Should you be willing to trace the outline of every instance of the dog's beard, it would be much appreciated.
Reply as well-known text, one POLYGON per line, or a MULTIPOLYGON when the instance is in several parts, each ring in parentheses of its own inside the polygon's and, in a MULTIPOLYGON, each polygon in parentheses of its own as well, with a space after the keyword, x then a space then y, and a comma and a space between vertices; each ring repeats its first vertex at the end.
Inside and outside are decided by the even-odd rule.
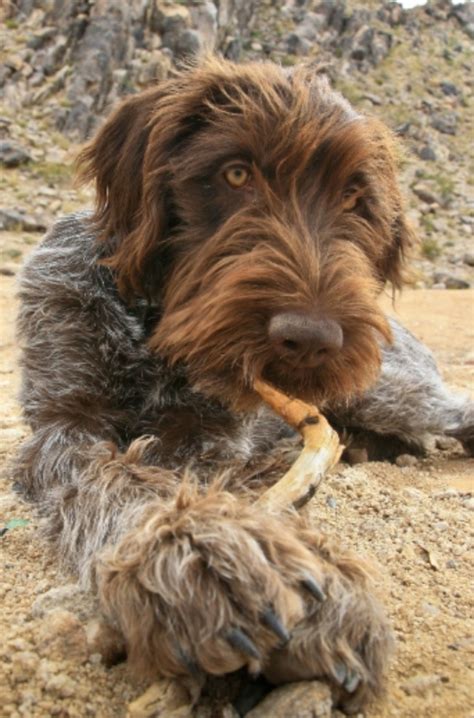
POLYGON ((360 394, 374 383, 378 377, 381 361, 380 337, 377 341, 377 334, 369 325, 359 329, 358 333, 338 355, 327 360, 316 368, 310 369, 298 369, 278 360, 270 362, 262 371, 262 378, 281 389, 286 394, 315 404, 320 407, 338 402, 360 394))
POLYGON ((301 247, 302 256, 298 258, 298 241, 286 238, 277 242, 274 226, 270 236, 260 226, 252 230, 253 248, 249 251, 249 226, 223 236, 216 235, 202 251, 181 259, 169 277, 168 290, 165 294, 163 315, 150 340, 150 348, 172 364, 185 363, 189 380, 196 389, 239 410, 249 410, 260 402, 253 388, 254 380, 262 377, 290 395, 321 404, 343 400, 361 392, 375 381, 380 367, 380 344, 382 339, 390 340, 390 332, 385 317, 375 303, 379 285, 368 272, 366 259, 356 246, 346 246, 343 254, 335 250, 324 262, 306 247, 301 247), (312 311, 337 321, 343 330, 344 343, 341 351, 316 368, 295 368, 284 363, 276 354, 267 336, 267 325, 272 316, 288 310, 312 311), (256 243, 254 237, 263 235, 263 239, 256 243), (218 246, 220 259, 216 260, 216 246, 218 246))

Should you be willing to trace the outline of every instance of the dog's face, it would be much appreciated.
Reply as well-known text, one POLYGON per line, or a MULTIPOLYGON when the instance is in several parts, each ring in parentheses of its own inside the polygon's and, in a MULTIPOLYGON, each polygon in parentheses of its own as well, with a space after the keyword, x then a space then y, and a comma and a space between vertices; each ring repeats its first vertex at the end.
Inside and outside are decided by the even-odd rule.
POLYGON ((387 280, 400 284, 402 260, 409 238, 395 176, 395 156, 391 135, 380 123, 357 115, 314 69, 297 69, 289 73, 270 63, 239 65, 213 59, 146 93, 132 97, 117 110, 83 154, 86 177, 96 179, 98 198, 96 219, 103 237, 114 242, 108 264, 115 270, 120 291, 127 296, 146 295, 161 306, 161 317, 150 339, 150 347, 171 362, 185 362, 190 379, 197 388, 243 409, 256 402, 252 382, 258 375, 293 395, 319 402, 344 398, 365 388, 375 378, 380 362, 379 340, 390 332, 375 300, 387 280))

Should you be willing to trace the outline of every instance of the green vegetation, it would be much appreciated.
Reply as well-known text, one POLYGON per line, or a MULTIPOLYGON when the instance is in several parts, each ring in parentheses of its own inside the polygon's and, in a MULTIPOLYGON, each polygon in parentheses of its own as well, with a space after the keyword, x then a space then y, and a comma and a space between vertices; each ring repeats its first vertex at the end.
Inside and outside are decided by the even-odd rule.
POLYGON ((22 253, 19 249, 15 248, 4 248, 0 253, 0 257, 2 261, 9 260, 17 260, 22 257, 22 253))
POLYGON ((25 244, 29 245, 33 245, 37 243, 37 236, 35 237, 31 235, 22 235, 22 240, 25 244))
POLYGON ((287 54, 289 55, 284 55, 281 59, 282 65, 285 66, 292 66, 297 65, 300 59, 299 56, 287 54))
POLYGON ((364 94, 359 87, 349 81, 341 78, 337 79, 335 85, 337 90, 352 104, 356 106, 361 102, 364 94))
POLYGON ((437 240, 433 237, 426 237, 421 240, 421 254, 428 259, 432 261, 439 257, 442 253, 437 240))
POLYGON ((447 200, 451 199, 455 189, 455 183, 453 179, 442 174, 434 174, 426 177, 433 180, 437 185, 439 191, 443 200, 447 200))
POLYGON ((422 215, 420 219, 420 223, 423 229, 426 233, 432 233, 436 231, 436 229, 433 220, 432 215, 427 214, 423 215, 422 215))
POLYGON ((48 184, 55 185, 64 183, 70 180, 72 176, 72 169, 70 165, 52 162, 36 162, 31 167, 31 174, 40 178, 48 184))

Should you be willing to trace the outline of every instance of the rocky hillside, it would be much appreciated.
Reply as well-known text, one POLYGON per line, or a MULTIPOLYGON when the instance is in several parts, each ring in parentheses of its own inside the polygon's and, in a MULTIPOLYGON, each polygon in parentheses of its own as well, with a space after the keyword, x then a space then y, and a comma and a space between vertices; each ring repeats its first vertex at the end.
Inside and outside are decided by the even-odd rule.
POLYGON ((212 48, 233 59, 269 58, 288 66, 312 57, 326 63, 333 82, 359 109, 379 115, 402 137, 406 150, 402 179, 412 220, 418 229, 420 239, 412 280, 414 286, 465 287, 474 282, 474 251, 471 247, 474 230, 473 156, 473 76, 474 3, 453 6, 446 0, 438 0, 408 11, 393 2, 334 0, 214 0, 13 0, 0 8, 0 181, 0 271, 13 274, 25 248, 55 216, 90 202, 90 192, 72 187, 72 161, 78 146, 120 96, 140 90, 163 78, 187 56, 212 48))

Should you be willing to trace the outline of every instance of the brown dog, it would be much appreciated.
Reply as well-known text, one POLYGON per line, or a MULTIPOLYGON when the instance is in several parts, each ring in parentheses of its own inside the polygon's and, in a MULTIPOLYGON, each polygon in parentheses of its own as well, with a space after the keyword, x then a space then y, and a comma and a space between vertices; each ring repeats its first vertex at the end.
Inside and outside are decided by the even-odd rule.
POLYGON ((97 211, 62 219, 33 255, 24 272, 20 321, 24 374, 22 398, 26 417, 35 432, 20 452, 17 475, 25 491, 40 501, 49 518, 50 533, 63 559, 97 588, 102 604, 125 635, 131 660, 147 671, 175 675, 197 670, 221 675, 245 665, 276 680, 327 675, 345 706, 355 710, 381 687, 390 639, 386 621, 372 592, 365 564, 306 526, 293 512, 275 515, 258 510, 252 502, 264 479, 242 480, 285 432, 280 423, 263 411, 251 386, 259 376, 293 395, 327 404, 358 394, 376 378, 381 360, 381 340, 390 338, 390 328, 375 299, 387 280, 399 285, 404 253, 410 241, 395 177, 396 158, 392 136, 379 122, 361 116, 312 69, 284 70, 272 64, 238 65, 213 58, 152 90, 130 98, 120 106, 81 155, 85 177, 97 183, 97 211), (191 460, 203 466, 198 483, 182 485, 182 472, 191 460), (209 467, 231 466, 232 474, 209 485, 209 467))
POLYGON ((375 120, 360 117, 311 68, 286 73, 271 64, 235 65, 214 61, 130 100, 117 111, 81 157, 87 165, 85 176, 96 181, 98 193, 97 228, 104 239, 115 237, 116 245, 106 263, 115 270, 120 293, 127 297, 142 295, 161 304, 163 315, 151 338, 150 347, 174 363, 185 360, 191 381, 199 388, 240 408, 255 405, 251 379, 262 374, 290 392, 318 401, 349 396, 374 381, 380 360, 378 333, 389 338, 389 327, 374 300, 387 280, 399 286, 403 253, 409 241, 396 180, 394 146, 388 130, 375 120), (316 347, 314 334, 320 335, 321 347, 316 347))

